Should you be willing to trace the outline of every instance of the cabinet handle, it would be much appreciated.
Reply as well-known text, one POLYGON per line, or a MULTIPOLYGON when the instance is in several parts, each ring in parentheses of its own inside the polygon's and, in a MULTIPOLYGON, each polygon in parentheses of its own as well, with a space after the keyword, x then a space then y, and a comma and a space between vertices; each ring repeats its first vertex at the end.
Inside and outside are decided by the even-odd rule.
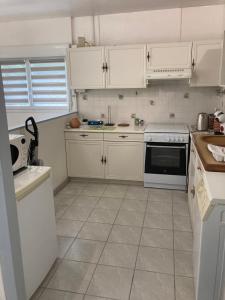
POLYGON ((83 137, 87 137, 89 135, 87 134, 82 134, 79 136, 83 137))
POLYGON ((149 63, 150 59, 150 54, 148 50, 147 56, 147 60, 149 63))
POLYGON ((192 198, 196 197, 195 196, 195 187, 193 185, 193 188, 191 190, 192 198))
POLYGON ((108 65, 106 61, 105 66, 105 70, 107 73, 108 69, 108 65))
POLYGON ((107 161, 106 156, 105 155, 104 162, 106 165, 107 161))
POLYGON ((194 153, 194 150, 192 148, 191 152, 194 153))
POLYGON ((118 137, 122 138, 127 138, 129 136, 122 135, 118 137))
POLYGON ((106 63, 103 63, 102 68, 102 69, 104 73, 106 68, 105 64, 106 63))
POLYGON ((200 166, 199 167, 198 165, 197 170, 201 170, 200 171, 202 170, 200 166))
POLYGON ((195 65, 195 60, 193 58, 192 62, 192 66, 193 70, 194 70, 196 63, 195 65))
POLYGON ((101 162, 103 165, 104 161, 103 155, 102 154, 101 162))

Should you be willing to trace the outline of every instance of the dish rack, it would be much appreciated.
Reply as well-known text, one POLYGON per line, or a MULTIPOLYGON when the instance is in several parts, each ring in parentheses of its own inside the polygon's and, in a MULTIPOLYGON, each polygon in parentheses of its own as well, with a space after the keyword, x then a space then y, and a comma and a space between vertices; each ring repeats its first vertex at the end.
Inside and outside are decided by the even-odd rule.
POLYGON ((208 144, 208 149, 212 154, 215 160, 219 162, 225 162, 225 147, 218 146, 210 144, 208 144))

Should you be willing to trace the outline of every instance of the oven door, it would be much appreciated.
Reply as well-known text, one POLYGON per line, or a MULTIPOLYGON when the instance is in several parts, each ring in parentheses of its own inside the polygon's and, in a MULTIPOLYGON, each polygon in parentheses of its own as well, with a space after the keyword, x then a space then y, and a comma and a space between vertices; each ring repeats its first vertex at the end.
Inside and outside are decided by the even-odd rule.
POLYGON ((186 144, 174 143, 173 144, 169 143, 146 143, 145 167, 145 174, 154 174, 175 175, 186 175, 186 144))

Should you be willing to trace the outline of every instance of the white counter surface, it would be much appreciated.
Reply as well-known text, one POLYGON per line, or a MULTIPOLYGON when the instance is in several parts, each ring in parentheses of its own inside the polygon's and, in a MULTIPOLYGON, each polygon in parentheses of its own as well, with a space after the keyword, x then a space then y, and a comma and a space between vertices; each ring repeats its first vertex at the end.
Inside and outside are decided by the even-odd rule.
POLYGON ((50 176, 51 169, 50 167, 40 166, 29 166, 29 167, 20 172, 14 176, 14 181, 16 200, 20 200, 30 193, 37 187, 46 179, 50 176))
POLYGON ((144 126, 140 127, 136 127, 132 126, 124 127, 115 126, 115 128, 113 129, 95 129, 91 128, 88 126, 82 126, 79 128, 75 128, 65 129, 65 132, 91 132, 108 133, 129 133, 133 134, 136 133, 143 134, 144 132, 144 126))

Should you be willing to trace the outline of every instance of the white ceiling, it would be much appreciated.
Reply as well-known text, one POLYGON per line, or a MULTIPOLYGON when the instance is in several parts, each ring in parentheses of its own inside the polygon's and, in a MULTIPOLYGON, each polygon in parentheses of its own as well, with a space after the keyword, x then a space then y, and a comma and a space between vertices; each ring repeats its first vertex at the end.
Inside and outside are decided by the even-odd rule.
POLYGON ((0 21, 20 19, 26 18, 27 19, 43 17, 72 16, 81 16, 96 15, 136 11, 157 9, 161 9, 183 7, 207 5, 224 4, 224 0, 0 0, 0 21))

